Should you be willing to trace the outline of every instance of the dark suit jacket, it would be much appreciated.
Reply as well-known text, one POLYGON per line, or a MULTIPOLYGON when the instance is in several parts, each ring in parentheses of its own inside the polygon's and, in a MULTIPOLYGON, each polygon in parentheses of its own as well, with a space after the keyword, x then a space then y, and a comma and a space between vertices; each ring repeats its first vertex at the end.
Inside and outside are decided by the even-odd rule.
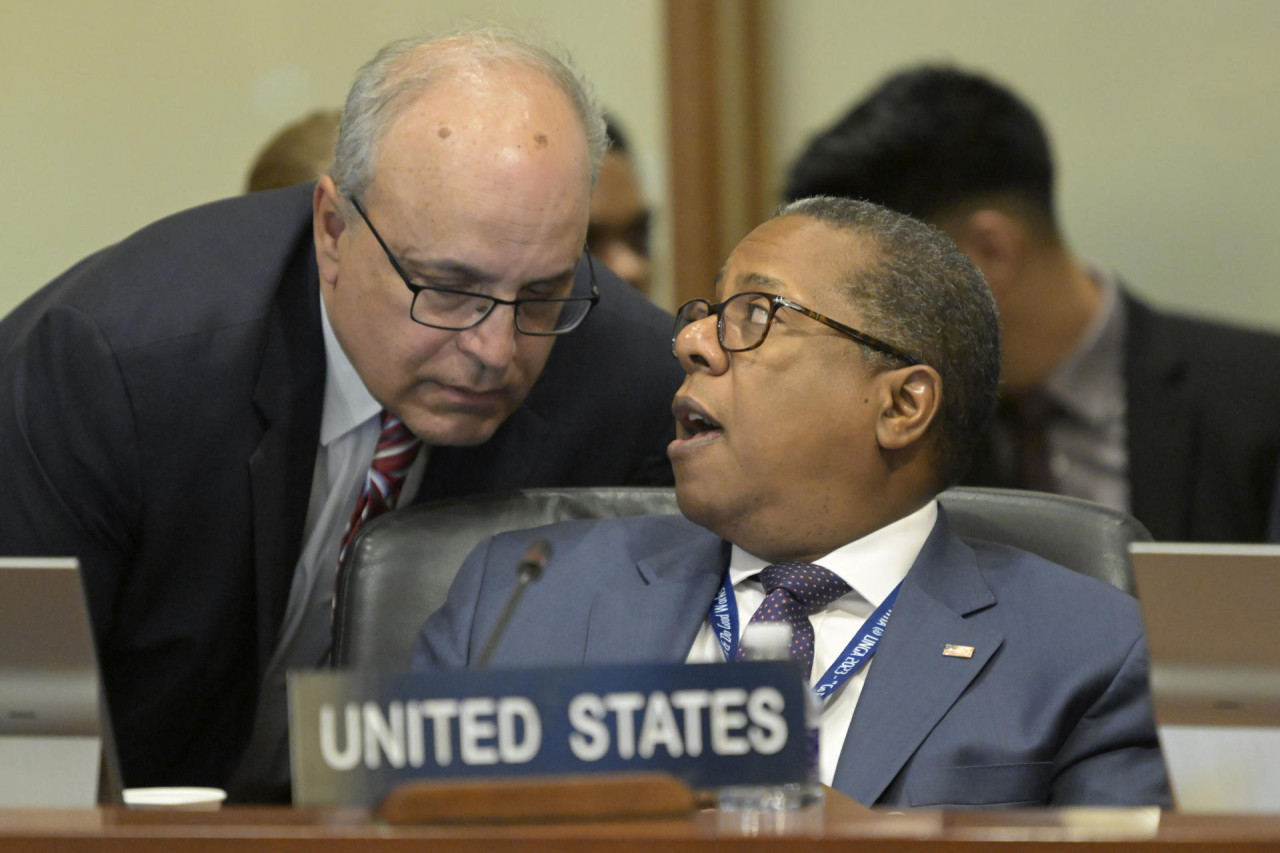
MULTIPOLYGON (((127 785, 222 785, 248 739, 261 672, 273 648, 300 548, 318 441, 325 371, 308 186, 217 202, 166 219, 76 265, 0 321, 0 555, 75 555, 81 562, 127 785)), ((673 435, 670 400, 683 375, 669 351, 670 318, 597 264, 601 303, 580 328, 556 343, 543 375, 521 409, 482 447, 433 449, 419 499, 522 487, 671 482, 664 447, 673 435)))
MULTIPOLYGON (((1127 314, 1124 373, 1126 393, 1131 514, 1138 518, 1158 541, 1264 541, 1280 458, 1280 394, 1276 393, 1276 377, 1280 377, 1280 335, 1160 312, 1124 292, 1127 314)), ((1004 485, 993 463, 994 453, 979 451, 966 483, 973 485, 1004 485)))
MULTIPOLYGON (((1137 601, 1111 587, 1021 551, 990 543, 963 541, 949 534, 944 513, 906 578, 846 736, 832 786, 867 805, 1170 804, 1168 784, 1156 739, 1147 682, 1148 659, 1137 601), (941 655, 945 643, 971 645, 976 651, 970 660, 941 655)), ((571 522, 540 529, 555 555, 542 579, 529 588, 493 656, 493 665, 527 666, 685 660, 727 566, 728 543, 679 516, 649 516, 599 522, 571 522)), ((445 606, 428 620, 414 647, 414 666, 427 669, 466 666, 486 642, 515 579, 514 566, 531 537, 526 531, 497 536, 477 548, 461 569, 445 606)))

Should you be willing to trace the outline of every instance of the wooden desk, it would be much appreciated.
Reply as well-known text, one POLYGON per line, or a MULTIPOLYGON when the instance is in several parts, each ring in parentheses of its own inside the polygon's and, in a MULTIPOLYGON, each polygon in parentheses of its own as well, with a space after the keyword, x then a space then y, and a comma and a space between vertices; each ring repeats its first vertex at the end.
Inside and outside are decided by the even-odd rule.
POLYGON ((372 853, 478 851, 567 851, 608 850, 659 853, 784 849, 788 851, 871 851, 887 853, 1066 851, 1119 851, 1123 853, 1244 853, 1280 849, 1280 816, 1202 816, 1139 810, 1070 809, 993 812, 923 811, 899 814, 870 811, 837 794, 820 810, 795 818, 793 825, 772 830, 730 825, 714 811, 703 811, 687 819, 590 824, 389 827, 371 822, 367 811, 272 808, 234 808, 205 812, 113 808, 82 810, 0 810, 0 850, 99 853, 205 853, 216 851, 291 853, 372 853))

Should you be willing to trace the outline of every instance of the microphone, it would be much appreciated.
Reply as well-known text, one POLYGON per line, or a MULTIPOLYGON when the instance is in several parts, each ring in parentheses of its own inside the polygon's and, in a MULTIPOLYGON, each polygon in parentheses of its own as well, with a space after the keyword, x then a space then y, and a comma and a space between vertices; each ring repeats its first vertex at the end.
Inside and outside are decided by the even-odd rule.
POLYGON ((503 635, 528 585, 540 579, 552 555, 552 547, 549 541, 544 538, 537 538, 530 543, 516 566, 516 582, 492 631, 476 662, 477 668, 487 668, 490 659, 499 641, 503 635))

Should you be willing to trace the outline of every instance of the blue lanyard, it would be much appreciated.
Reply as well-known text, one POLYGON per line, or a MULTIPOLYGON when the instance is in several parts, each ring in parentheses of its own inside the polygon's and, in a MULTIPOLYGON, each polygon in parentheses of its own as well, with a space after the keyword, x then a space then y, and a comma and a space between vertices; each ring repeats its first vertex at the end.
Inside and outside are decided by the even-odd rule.
MULTIPOLYGON (((860 670, 872 657, 888 623, 901 586, 901 581, 865 621, 860 631, 812 689, 819 699, 825 699, 831 695, 849 678, 860 670)), ((727 661, 736 661, 740 635, 738 610, 731 580, 726 570, 721 587, 710 608, 710 623, 727 661)))

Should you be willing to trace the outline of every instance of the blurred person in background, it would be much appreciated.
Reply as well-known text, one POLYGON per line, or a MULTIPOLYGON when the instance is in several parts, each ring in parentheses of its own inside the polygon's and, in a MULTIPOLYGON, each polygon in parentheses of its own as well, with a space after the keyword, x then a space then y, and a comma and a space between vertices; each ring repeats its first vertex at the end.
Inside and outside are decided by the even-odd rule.
POLYGON ((646 295, 650 297, 651 271, 649 242, 651 215, 638 182, 627 138, 614 119, 606 114, 606 131, 610 144, 601 167, 599 178, 591 198, 588 243, 592 253, 620 277, 646 295))
POLYGON ((254 192, 312 182, 327 172, 333 158, 342 112, 336 109, 315 111, 281 129, 261 150, 251 167, 246 186, 246 192, 254 192))
POLYGON ((827 194, 868 200, 920 218, 942 230, 975 262, 989 283, 1000 312, 1003 339, 1001 404, 986 447, 978 451, 968 484, 1023 487, 1089 499, 1134 514, 1158 540, 1259 541, 1265 536, 1280 451, 1280 396, 1274 392, 1274 377, 1280 374, 1280 336, 1164 312, 1139 299, 1117 275, 1076 255, 1064 238, 1055 209, 1054 166, 1048 136, 1032 108, 1008 88, 977 73, 949 66, 918 66, 893 74, 813 139, 791 167, 783 196, 788 199, 827 194))

